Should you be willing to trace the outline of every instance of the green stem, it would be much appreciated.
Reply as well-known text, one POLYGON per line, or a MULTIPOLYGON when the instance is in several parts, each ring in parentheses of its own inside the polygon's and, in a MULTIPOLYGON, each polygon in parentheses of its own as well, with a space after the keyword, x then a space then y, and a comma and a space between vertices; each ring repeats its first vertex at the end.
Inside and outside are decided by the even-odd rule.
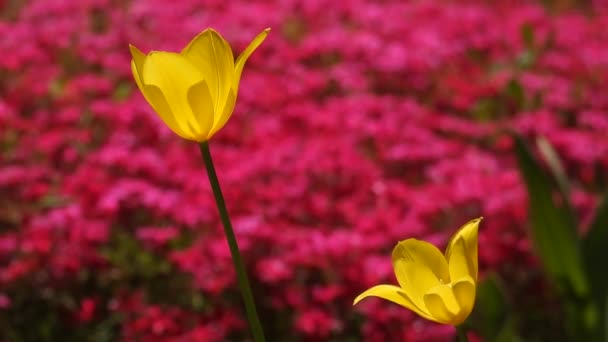
POLYGON ((208 176, 213 192, 230 250, 235 270, 236 270, 238 283, 245 306, 247 316, 255 342, 265 342, 264 333, 257 314, 254 300, 247 275, 238 246, 237 242, 227 210, 223 196, 216 173, 209 148, 208 142, 202 142, 200 145, 200 150, 207 170, 208 176))
POLYGON ((460 325, 456 327, 459 342, 469 342, 466 331, 465 327, 462 325, 460 325))

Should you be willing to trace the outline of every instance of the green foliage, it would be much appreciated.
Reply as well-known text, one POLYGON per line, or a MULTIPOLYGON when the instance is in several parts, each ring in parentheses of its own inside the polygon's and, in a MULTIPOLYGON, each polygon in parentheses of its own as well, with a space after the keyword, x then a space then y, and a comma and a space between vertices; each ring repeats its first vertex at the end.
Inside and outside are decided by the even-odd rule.
POLYGON ((189 276, 178 271, 163 257, 143 248, 138 240, 127 232, 122 230, 114 232, 110 244, 101 251, 114 268, 112 278, 105 280, 111 288, 126 287, 143 290, 149 303, 176 305, 194 311, 203 311, 207 305, 206 301, 200 293, 191 287, 191 280, 189 276), (167 293, 171 293, 173 296, 167 297, 167 293))
POLYGON ((608 192, 604 197, 603 201, 597 209, 588 234, 581 238, 577 232, 578 223, 569 200, 569 186, 566 174, 556 153, 546 140, 539 140, 539 149, 547 164, 550 172, 545 170, 526 145, 521 137, 515 136, 515 148, 521 173, 528 190, 531 225, 530 232, 538 254, 544 266, 546 274, 556 288, 566 316, 567 326, 571 340, 600 341, 608 341, 606 317, 608 286, 608 274, 603 263, 608 251, 608 192))
POLYGON ((482 282, 478 284, 476 304, 472 317, 472 321, 479 321, 479 324, 474 324, 480 329, 479 333, 483 337, 485 341, 504 342, 516 342, 521 340, 515 331, 513 320, 507 300, 499 280, 494 276, 489 276, 482 282))
POLYGON ((606 192, 602 201, 598 208, 586 237, 582 240, 585 263, 587 274, 590 280, 593 297, 593 300, 598 307, 598 312, 603 319, 597 323, 600 327, 600 331, 597 336, 603 341, 608 341, 608 317, 607 313, 608 309, 608 274, 604 261, 608 255, 608 192, 606 192))
POLYGON ((521 138, 517 137, 515 146, 521 173, 528 189, 531 224, 531 234, 539 255, 550 278, 554 280, 562 292, 568 292, 580 297, 585 296, 588 291, 588 286, 583 272, 580 242, 577 236, 574 213, 567 198, 560 198, 557 202, 553 183, 546 173, 532 154, 521 138))
MULTIPOLYGON (((192 286, 190 276, 180 272, 163 257, 148 250, 126 229, 116 228, 112 235, 111 242, 101 250, 111 270, 93 270, 85 269, 73 274, 68 274, 59 279, 45 270, 28 276, 3 289, 3 293, 11 298, 11 304, 8 308, 0 310, 0 341, 23 342, 52 342, 56 341, 75 342, 85 341, 98 342, 120 341, 121 329, 125 319, 123 314, 110 309, 110 303, 114 300, 117 289, 126 289, 132 292, 140 291, 145 295, 144 304, 152 304, 170 307, 177 307, 191 312, 204 313, 211 308, 207 297, 192 286), (81 301, 87 298, 94 298, 98 303, 93 314, 94 318, 87 322, 78 321, 77 316, 81 301)), ((181 236, 173 242, 178 248, 189 244, 189 236, 181 236)))
POLYGON ((12 301, 10 307, 0 311, 0 340, 16 342, 52 342, 56 341, 77 342, 83 341, 102 342, 116 341, 119 336, 120 325, 122 318, 120 314, 110 311, 107 306, 99 306, 96 310, 96 319, 89 322, 77 322, 74 312, 78 311, 79 301, 94 294, 95 297, 104 300, 110 296, 108 289, 98 287, 97 282, 92 275, 83 272, 70 279, 56 280, 51 284, 48 274, 38 274, 34 277, 24 278, 18 284, 6 290, 12 301))
POLYGON ((112 97, 115 101, 120 102, 121 102, 129 98, 129 97, 133 91, 133 87, 130 83, 124 82, 120 82, 116 87, 113 92, 112 97))
POLYGON ((519 111, 532 108, 534 107, 534 101, 527 98, 523 87, 517 78, 511 78, 506 84, 503 89, 495 95, 487 97, 482 97, 476 101, 471 110, 471 114, 477 121, 490 121, 509 116, 519 111))

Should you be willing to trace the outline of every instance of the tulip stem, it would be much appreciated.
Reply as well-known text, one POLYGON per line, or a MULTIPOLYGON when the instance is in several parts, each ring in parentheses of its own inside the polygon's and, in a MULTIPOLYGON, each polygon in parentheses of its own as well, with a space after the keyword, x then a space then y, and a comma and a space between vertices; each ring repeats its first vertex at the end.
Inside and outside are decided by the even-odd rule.
POLYGON ((459 342, 469 342, 465 327, 462 325, 460 325, 456 327, 458 338, 459 342))
POLYGON ((234 267, 236 271, 238 283, 243 300, 245 304, 246 312, 252 333, 255 342, 265 342, 264 333, 257 314, 254 300, 247 275, 228 213, 226 207, 224 199, 215 170, 208 143, 203 141, 200 145, 200 149, 205 165, 223 226, 232 257, 234 267))

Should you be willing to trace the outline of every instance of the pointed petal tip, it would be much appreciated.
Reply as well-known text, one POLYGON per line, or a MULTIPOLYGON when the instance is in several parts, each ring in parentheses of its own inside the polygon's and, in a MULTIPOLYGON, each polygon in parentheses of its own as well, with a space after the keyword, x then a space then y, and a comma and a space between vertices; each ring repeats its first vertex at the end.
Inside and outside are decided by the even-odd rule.
POLYGON ((218 32, 220 31, 218 31, 213 28, 209 28, 204 31, 204 32, 206 31, 210 33, 211 34, 217 35, 219 37, 223 40, 224 39, 220 33, 218 32))
POLYGON ((203 34, 210 33, 214 33, 219 34, 218 31, 213 28, 209 27, 207 28, 206 28, 197 35, 197 36, 203 34))
POLYGON ((133 44, 129 44, 129 50, 131 54, 132 57, 139 56, 147 57, 146 56, 141 50, 140 50, 135 46, 133 44))
POLYGON ((481 216, 470 220, 464 224, 465 226, 471 224, 475 224, 479 223, 485 219, 483 218, 485 217, 481 216))
POLYGON ((484 217, 477 217, 479 218, 472 219, 460 227, 460 231, 461 230, 468 227, 477 227, 484 219, 484 217))
POLYGON ((483 221, 484 217, 479 217, 475 219, 473 219, 471 220, 464 225, 464 226, 473 225, 478 225, 483 221))
MULTIPOLYGON (((267 28, 263 30, 258 34, 256 35, 249 45, 253 47, 252 53, 267 37, 269 34, 271 30, 271 28, 267 28)), ((248 46, 246 50, 249 49, 249 46, 248 46)))
POLYGON ((366 297, 367 297, 367 296, 364 291, 364 293, 363 293, 356 297, 353 301, 353 306, 360 302, 362 300, 366 297))
POLYGON ((200 39, 206 37, 213 36, 229 46, 226 41, 218 31, 210 27, 205 29, 199 33, 194 37, 191 40, 183 50, 179 53, 184 55, 188 51, 192 49, 196 45, 202 45, 200 44, 206 45, 208 42, 203 39, 200 39))

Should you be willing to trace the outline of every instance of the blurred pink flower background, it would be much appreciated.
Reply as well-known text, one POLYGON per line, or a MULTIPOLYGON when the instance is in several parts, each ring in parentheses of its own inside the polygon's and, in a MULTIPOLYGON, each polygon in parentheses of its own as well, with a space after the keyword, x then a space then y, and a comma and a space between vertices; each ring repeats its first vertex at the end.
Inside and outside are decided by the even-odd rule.
POLYGON ((152 112, 131 80, 129 42, 145 50, 178 50, 205 27, 214 27, 239 51, 264 27, 274 30, 247 63, 233 117, 212 142, 216 166, 249 273, 267 338, 271 341, 447 341, 455 330, 425 321, 395 305, 372 299, 353 309, 352 298, 374 284, 394 281, 388 254, 398 240, 416 236, 444 246, 455 229, 472 217, 484 215, 479 244, 481 278, 490 271, 509 281, 513 293, 526 294, 518 305, 521 310, 545 310, 550 319, 552 300, 542 295, 544 284, 526 234, 526 192, 517 170, 507 130, 516 130, 529 138, 543 135, 555 146, 574 182, 574 203, 582 218, 587 217, 597 201, 597 190, 608 181, 608 7, 601 1, 573 6, 563 1, 549 8, 532 1, 258 1, 222 1, 0 0, 0 272, 0 341, 243 341, 249 336, 227 247, 208 182, 195 145, 177 138, 152 112))

